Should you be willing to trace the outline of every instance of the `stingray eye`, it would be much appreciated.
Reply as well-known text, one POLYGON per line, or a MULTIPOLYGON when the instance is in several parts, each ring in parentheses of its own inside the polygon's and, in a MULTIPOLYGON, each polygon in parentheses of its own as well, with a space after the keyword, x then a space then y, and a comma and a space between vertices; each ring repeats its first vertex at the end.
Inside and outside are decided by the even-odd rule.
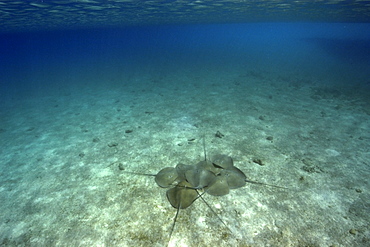
POLYGON ((216 165, 218 164, 212 163, 215 168, 221 168, 223 167, 216 165))

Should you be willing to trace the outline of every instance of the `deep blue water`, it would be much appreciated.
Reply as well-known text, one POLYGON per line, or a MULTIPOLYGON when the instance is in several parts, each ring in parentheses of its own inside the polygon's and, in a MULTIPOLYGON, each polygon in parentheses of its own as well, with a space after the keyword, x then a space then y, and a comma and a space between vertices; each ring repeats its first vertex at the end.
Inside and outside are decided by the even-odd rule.
POLYGON ((335 4, 329 1, 316 2, 308 1, 214 1, 213 3, 200 1, 109 1, 105 2, 75 1, 38 1, 5 2, 1 5, 0 62, 1 83, 0 94, 2 99, 9 99, 25 92, 39 92, 50 93, 61 87, 67 87, 80 84, 106 84, 113 81, 130 81, 122 75, 137 74, 175 73, 187 70, 194 72, 211 70, 225 71, 229 68, 244 69, 296 74, 320 78, 325 75, 336 75, 339 79, 332 78, 333 83, 345 84, 368 85, 370 52, 370 23, 369 6, 361 2, 341 1, 335 4))
POLYGON ((306 74, 319 75, 325 73, 343 73, 355 77, 347 83, 368 84, 367 80, 360 81, 367 76, 370 62, 370 24, 342 23, 253 23, 249 24, 222 24, 132 27, 108 29, 93 29, 12 33, 1 34, 0 48, 1 92, 3 98, 22 91, 55 89, 61 85, 67 88, 69 84, 88 83, 104 83, 121 73, 146 73, 145 68, 153 68, 153 72, 160 70, 176 71, 182 68, 207 69, 218 67, 226 69, 241 66, 262 70, 287 71, 306 74))

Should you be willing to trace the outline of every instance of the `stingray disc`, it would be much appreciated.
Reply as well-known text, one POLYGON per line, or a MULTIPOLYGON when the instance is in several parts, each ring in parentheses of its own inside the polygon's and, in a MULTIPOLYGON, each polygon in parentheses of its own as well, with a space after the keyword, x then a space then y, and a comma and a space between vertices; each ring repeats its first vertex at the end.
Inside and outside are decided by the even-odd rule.
POLYGON ((184 209, 188 207, 197 199, 198 195, 197 191, 194 189, 186 188, 189 187, 193 187, 188 182, 184 181, 183 181, 173 188, 169 189, 166 194, 169 201, 171 205, 175 208, 184 209))
POLYGON ((227 180, 224 176, 220 175, 221 176, 217 176, 209 186, 206 191, 209 194, 215 196, 221 196, 225 195, 229 193, 229 186, 227 182, 227 180))
POLYGON ((167 167, 159 171, 155 177, 155 182, 161 187, 166 188, 172 185, 178 177, 178 174, 176 168, 172 167, 167 167))
POLYGON ((201 169, 197 167, 194 167, 193 169, 186 171, 185 176, 187 181, 194 187, 200 189, 206 187, 215 179, 216 175, 212 172, 208 170, 204 169, 201 169))
POLYGON ((201 161, 194 165, 199 169, 206 170, 213 172, 215 174, 217 174, 218 173, 220 169, 214 166, 213 163, 207 160, 208 161, 201 161))
POLYGON ((178 180, 181 181, 186 179, 185 174, 187 171, 193 169, 194 166, 182 164, 183 163, 178 163, 180 164, 177 164, 176 168, 178 176, 178 180))
POLYGON ((227 169, 233 167, 233 160, 230 156, 219 154, 212 157, 212 163, 219 167, 224 168, 222 169, 227 169))
POLYGON ((226 180, 230 189, 234 189, 242 187, 246 184, 246 177, 244 173, 236 167, 232 167, 232 168, 222 170, 220 173, 221 176, 225 177, 226 180))

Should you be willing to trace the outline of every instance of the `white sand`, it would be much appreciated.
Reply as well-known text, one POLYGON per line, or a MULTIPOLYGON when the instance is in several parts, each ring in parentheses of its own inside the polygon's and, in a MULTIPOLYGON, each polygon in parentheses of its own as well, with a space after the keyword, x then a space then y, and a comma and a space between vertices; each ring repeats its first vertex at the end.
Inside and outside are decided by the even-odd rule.
POLYGON ((25 97, 1 110, 0 246, 166 246, 169 240, 169 246, 369 246, 370 200, 369 187, 370 133, 370 103, 360 91, 324 86, 325 78, 306 77, 292 72, 283 76, 273 72, 239 68, 234 71, 213 70, 203 74, 198 70, 176 71, 153 78, 149 73, 118 79, 108 86, 87 86, 53 92, 49 95, 25 97), (233 157, 236 164, 251 180, 288 187, 286 190, 250 184, 223 197, 203 197, 230 229, 231 233, 200 199, 185 210, 181 210, 170 241, 169 233, 176 211, 166 199, 165 190, 156 185, 153 178, 124 173, 118 169, 119 163, 128 171, 156 174, 160 169, 180 163, 193 164, 203 159, 202 137, 205 133, 208 155, 222 153, 233 157), (217 130, 224 134, 223 138, 214 137, 217 130), (254 159, 260 159, 265 166, 255 164, 254 159))

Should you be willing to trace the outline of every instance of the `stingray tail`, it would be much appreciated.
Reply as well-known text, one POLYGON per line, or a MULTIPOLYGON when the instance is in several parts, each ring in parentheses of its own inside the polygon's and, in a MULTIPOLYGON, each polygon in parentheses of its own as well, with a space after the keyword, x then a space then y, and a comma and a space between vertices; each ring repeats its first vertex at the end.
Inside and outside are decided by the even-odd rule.
POLYGON ((202 198, 201 199, 207 206, 212 212, 214 214, 215 214, 218 219, 228 230, 228 231, 232 233, 232 231, 230 229, 217 213, 215 212, 209 204, 203 197, 202 195, 206 192, 200 193, 199 192, 197 189, 198 197, 202 198))
POLYGON ((174 220, 172 224, 169 236, 169 240, 168 241, 167 246, 169 246, 171 240, 172 234, 174 230, 178 215, 179 214, 180 206, 177 208, 176 214, 174 218, 174 220))
POLYGON ((205 134, 203 134, 203 146, 204 156, 204 160, 207 161, 206 144, 205 146, 205 134))

